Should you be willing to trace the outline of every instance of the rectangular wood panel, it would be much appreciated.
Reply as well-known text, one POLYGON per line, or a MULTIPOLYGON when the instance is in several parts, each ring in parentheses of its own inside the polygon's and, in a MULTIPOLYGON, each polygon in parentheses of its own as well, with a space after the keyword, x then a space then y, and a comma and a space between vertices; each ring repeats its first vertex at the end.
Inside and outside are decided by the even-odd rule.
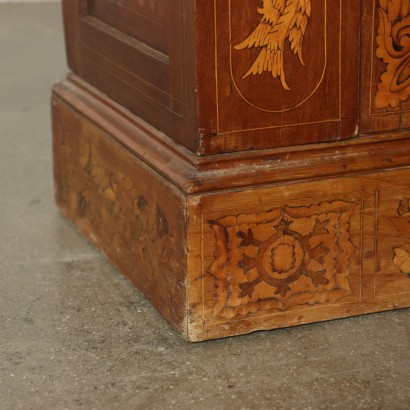
POLYGON ((185 249, 182 245, 185 241, 184 207, 185 197, 150 170, 125 149, 115 142, 87 118, 75 110, 71 106, 57 98, 53 100, 54 159, 55 163, 56 202, 66 216, 70 218, 79 228, 83 234, 90 238, 108 257, 146 296, 151 302, 177 330, 184 334, 186 330, 185 317, 185 288, 186 262, 185 249))
POLYGON ((356 0, 341 1, 317 0, 306 0, 285 5, 280 2, 270 8, 269 2, 260 3, 243 0, 214 0, 207 2, 198 2, 197 32, 203 41, 198 46, 199 108, 202 135, 202 148, 204 152, 224 152, 337 140, 354 136, 358 129, 358 71, 360 6, 356 0))
POLYGON ((346 177, 299 184, 256 188, 220 194, 216 192, 201 196, 200 201, 193 201, 190 210, 188 273, 189 318, 193 337, 205 338, 240 330, 279 327, 337 316, 347 316, 360 312, 400 306, 401 301, 410 302, 410 172, 402 171, 371 174, 361 177, 346 177))

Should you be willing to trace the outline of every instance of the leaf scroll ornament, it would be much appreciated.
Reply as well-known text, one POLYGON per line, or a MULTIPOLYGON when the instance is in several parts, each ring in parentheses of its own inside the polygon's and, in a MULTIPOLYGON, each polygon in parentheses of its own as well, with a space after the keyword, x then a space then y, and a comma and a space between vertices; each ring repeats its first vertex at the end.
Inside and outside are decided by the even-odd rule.
MULTIPOLYGON (((397 213, 398 211, 399 218, 395 219, 391 219, 396 228, 402 235, 407 236, 410 234, 410 198, 406 198, 402 200, 401 199, 397 213)), ((406 274, 410 279, 410 244, 406 244, 402 246, 394 249, 394 257, 393 262, 396 266, 400 268, 401 273, 406 274)))
POLYGON ((390 107, 395 108, 402 102, 407 100, 410 94, 410 0, 379 0, 379 24, 377 40, 378 47, 376 53, 377 57, 381 59, 387 64, 386 68, 381 77, 376 96, 375 103, 376 108, 386 108, 390 107))
POLYGON ((407 244, 400 248, 396 248, 394 251, 395 255, 394 260, 394 264, 399 267, 402 273, 407 274, 410 278, 410 244, 407 244))

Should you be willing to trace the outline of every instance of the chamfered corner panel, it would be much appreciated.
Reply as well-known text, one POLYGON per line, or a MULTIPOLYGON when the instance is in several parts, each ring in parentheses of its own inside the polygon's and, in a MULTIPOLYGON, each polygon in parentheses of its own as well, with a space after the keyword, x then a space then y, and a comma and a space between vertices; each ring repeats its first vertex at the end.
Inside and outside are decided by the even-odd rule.
POLYGON ((337 140, 356 136, 358 129, 358 55, 360 8, 357 1, 304 0, 300 2, 264 2, 221 0, 214 0, 207 2, 198 2, 197 30, 210 40, 197 45, 197 66, 199 82, 199 124, 203 133, 202 142, 203 152, 224 152, 337 140), (213 24, 208 23, 213 17, 213 24))

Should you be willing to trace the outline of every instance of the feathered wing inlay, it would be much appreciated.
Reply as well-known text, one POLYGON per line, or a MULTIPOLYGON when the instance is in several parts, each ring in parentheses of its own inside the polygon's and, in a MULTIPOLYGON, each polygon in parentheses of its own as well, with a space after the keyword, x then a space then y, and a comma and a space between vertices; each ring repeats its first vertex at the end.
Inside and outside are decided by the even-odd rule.
POLYGON ((311 14, 311 0, 263 0, 262 6, 258 8, 258 12, 262 17, 260 23, 252 33, 241 43, 235 46, 235 49, 240 50, 248 48, 262 48, 256 60, 243 78, 253 75, 261 74, 266 71, 271 72, 274 78, 279 77, 282 85, 285 90, 291 90, 286 81, 283 57, 286 41, 288 41, 291 48, 298 57, 301 63, 305 66, 302 54, 302 48, 304 36, 308 25, 311 14))

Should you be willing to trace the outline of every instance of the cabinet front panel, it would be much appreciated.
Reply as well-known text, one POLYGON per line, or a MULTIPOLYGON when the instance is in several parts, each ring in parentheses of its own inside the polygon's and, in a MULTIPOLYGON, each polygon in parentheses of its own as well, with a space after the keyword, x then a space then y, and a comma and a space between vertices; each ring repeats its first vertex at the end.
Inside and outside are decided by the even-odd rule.
POLYGON ((399 0, 364 0, 363 4, 361 58, 362 62, 361 85, 361 110, 360 133, 383 131, 408 128, 410 124, 410 45, 409 37, 410 29, 410 10, 409 1, 399 0))
POLYGON ((200 123, 204 130, 203 147, 206 152, 224 152, 336 140, 354 136, 357 132, 358 120, 358 51, 360 8, 356 0, 304 0, 300 2, 229 0, 213 0, 208 2, 197 2, 199 16, 204 16, 202 23, 198 23, 198 34, 203 40, 199 46, 198 78, 203 80, 200 84, 200 123), (212 16, 214 24, 210 24, 212 16))
POLYGON ((198 266, 188 272, 190 319, 194 334, 198 337, 229 333, 281 327, 315 321, 408 306, 410 298, 410 174, 408 170, 367 174, 359 177, 344 177, 290 185, 278 185, 226 193, 212 193, 194 201, 189 236, 188 267, 198 266))

